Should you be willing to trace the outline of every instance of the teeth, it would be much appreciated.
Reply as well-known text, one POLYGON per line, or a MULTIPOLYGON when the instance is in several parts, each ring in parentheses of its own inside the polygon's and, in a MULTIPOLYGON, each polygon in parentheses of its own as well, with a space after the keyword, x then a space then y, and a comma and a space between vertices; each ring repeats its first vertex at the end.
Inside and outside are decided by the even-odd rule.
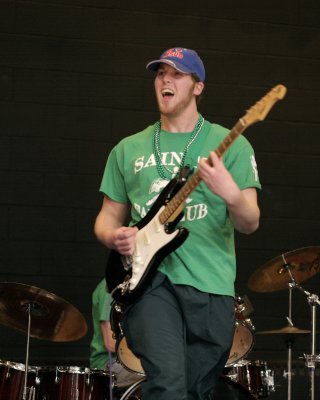
POLYGON ((161 90, 163 91, 161 92, 163 96, 168 95, 174 95, 174 94, 173 90, 169 89, 163 89, 165 90, 161 90))

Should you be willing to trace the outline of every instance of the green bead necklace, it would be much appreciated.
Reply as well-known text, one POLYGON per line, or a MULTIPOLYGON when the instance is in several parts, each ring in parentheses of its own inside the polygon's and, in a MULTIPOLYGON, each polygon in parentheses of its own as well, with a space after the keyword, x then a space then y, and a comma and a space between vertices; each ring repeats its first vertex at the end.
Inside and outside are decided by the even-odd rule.
MULTIPOLYGON (((152 146, 153 144, 153 152, 155 156, 157 170, 161 178, 167 180, 166 173, 170 173, 170 179, 175 175, 174 171, 170 170, 166 165, 162 164, 161 160, 160 139, 161 124, 161 120, 158 120, 155 125, 152 146)), ((202 128, 204 123, 204 119, 200 113, 199 117, 194 129, 185 147, 179 166, 179 171, 183 167, 185 162, 186 156, 191 145, 195 140, 199 134, 202 128)))

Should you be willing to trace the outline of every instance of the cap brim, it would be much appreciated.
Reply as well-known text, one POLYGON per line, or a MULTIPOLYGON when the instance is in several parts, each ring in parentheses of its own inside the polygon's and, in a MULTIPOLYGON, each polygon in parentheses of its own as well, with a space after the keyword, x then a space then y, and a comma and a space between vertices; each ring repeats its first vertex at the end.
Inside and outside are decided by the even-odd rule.
POLYGON ((161 64, 163 63, 171 66, 180 72, 187 74, 191 73, 188 71, 183 70, 180 64, 179 65, 171 60, 167 59, 158 59, 160 60, 155 60, 150 62, 146 65, 146 69, 153 71, 157 71, 160 65, 161 64))

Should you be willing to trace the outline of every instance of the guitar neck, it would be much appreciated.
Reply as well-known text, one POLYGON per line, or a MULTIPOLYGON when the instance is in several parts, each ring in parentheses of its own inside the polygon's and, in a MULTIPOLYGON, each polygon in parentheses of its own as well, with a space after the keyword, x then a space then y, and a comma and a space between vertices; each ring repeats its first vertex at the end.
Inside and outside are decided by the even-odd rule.
MULTIPOLYGON (((198 171, 197 170, 192 176, 182 187, 176 194, 167 204, 164 209, 159 215, 159 220, 161 224, 165 224, 169 221, 171 216, 175 214, 181 207, 184 203, 187 198, 193 191, 198 185, 202 181, 198 171)), ((244 120, 240 118, 225 138, 220 144, 215 151, 218 157, 223 157, 222 156, 240 134, 245 130, 247 126, 244 120)), ((210 157, 206 161, 211 165, 212 165, 210 157)))

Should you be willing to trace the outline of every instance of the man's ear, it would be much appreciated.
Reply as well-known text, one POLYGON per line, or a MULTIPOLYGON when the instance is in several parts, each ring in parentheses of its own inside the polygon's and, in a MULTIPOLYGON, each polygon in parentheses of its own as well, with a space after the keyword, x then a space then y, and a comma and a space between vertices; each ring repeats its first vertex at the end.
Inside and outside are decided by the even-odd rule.
POLYGON ((204 88, 204 82, 196 82, 194 90, 194 94, 196 95, 200 95, 202 92, 204 88))

